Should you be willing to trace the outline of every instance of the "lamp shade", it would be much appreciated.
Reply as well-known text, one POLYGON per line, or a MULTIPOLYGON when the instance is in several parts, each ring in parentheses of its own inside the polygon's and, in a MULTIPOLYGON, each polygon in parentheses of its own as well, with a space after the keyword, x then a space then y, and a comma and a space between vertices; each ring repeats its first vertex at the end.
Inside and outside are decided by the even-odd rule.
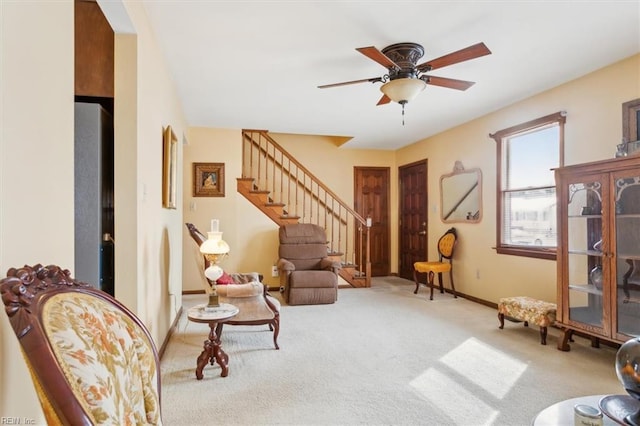
POLYGON ((406 103, 414 99, 426 87, 426 83, 422 80, 417 78, 399 78, 390 81, 381 86, 380 91, 393 101, 399 103, 406 103))
POLYGON ((217 232, 210 231, 208 234, 208 239, 200 245, 200 252, 204 254, 224 254, 229 253, 230 249, 229 245, 222 239, 222 232, 217 232))

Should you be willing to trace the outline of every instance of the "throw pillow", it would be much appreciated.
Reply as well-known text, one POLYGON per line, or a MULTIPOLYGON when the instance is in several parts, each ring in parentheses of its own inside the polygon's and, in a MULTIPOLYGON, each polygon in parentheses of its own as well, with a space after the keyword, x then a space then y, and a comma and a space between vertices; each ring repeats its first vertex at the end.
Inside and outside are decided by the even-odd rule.
POLYGON ((216 281, 216 284, 220 285, 233 284, 234 282, 233 278, 230 275, 223 271, 223 275, 216 281))

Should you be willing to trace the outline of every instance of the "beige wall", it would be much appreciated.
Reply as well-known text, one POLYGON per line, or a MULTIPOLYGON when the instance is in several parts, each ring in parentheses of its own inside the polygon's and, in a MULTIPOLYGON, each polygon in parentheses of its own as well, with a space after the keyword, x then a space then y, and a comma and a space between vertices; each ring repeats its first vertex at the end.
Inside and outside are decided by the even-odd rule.
MULTIPOLYGON (((256 271, 264 275, 264 282, 271 287, 279 287, 278 278, 271 277, 271 267, 278 259, 278 226, 236 191, 236 178, 241 177, 241 130, 192 128, 189 130, 188 143, 184 148, 184 196, 183 201, 184 221, 193 223, 203 232, 209 229, 211 219, 219 219, 223 237, 231 246, 231 253, 221 266, 227 271, 256 271), (192 197, 192 166, 193 162, 225 162, 225 197, 192 197)), ((392 192, 390 201, 391 213, 395 218, 397 201, 394 183, 396 179, 396 170, 393 153, 377 150, 359 150, 338 148, 331 138, 323 137, 270 133, 273 138, 327 185, 349 205, 353 205, 353 166, 391 167, 392 192)), ((183 225, 184 256, 183 263, 183 289, 188 291, 204 289, 200 269, 202 262, 195 243, 183 225)))
POLYGON ((562 110, 567 112, 565 135, 565 165, 613 157, 622 136, 621 106, 623 102, 640 97, 640 54, 570 82, 522 101, 450 130, 421 141, 397 151, 397 165, 407 164, 418 158, 428 158, 429 222, 429 256, 436 258, 436 240, 450 225, 441 222, 439 212, 439 176, 452 171, 455 160, 460 160, 466 168, 481 167, 483 175, 483 218, 480 224, 456 224, 460 238, 455 260, 454 275, 457 290, 475 297, 494 302, 504 296, 527 295, 549 301, 556 301, 556 262, 497 254, 493 248, 496 243, 496 144, 488 135, 504 128, 562 110))
MULTIPOLYGON (((73 202, 73 107, 73 2, 0 2, 1 36, 1 63, 0 185, 0 271, 3 275, 10 266, 20 266, 26 263, 55 263, 72 266, 74 261, 73 245, 74 219, 73 202)), ((15 416, 34 420, 40 425, 44 421, 14 334, 6 315, 1 314, 0 322, 0 416, 15 416)))
MULTIPOLYGON (((3 274, 11 266, 39 263, 55 263, 74 271, 74 184, 73 179, 74 109, 74 0, 64 1, 0 2, 1 36, 1 89, 0 158, 0 270, 3 274)), ((162 344, 181 304, 180 299, 182 272, 182 207, 172 210, 162 209, 162 128, 170 123, 180 139, 186 126, 179 101, 146 19, 141 2, 124 3, 136 34, 116 35, 116 90, 115 113, 116 173, 116 297, 137 313, 150 328, 156 343, 162 344)), ((42 415, 20 353, 16 338, 5 315, 0 316, 0 416, 19 416, 43 424, 42 415)))
MULTIPOLYGON (((156 342, 162 343, 181 305, 182 255, 182 240, 181 236, 182 208, 166 209, 162 207, 162 130, 170 124, 180 142, 186 130, 186 122, 164 58, 160 52, 146 17, 146 13, 141 2, 125 2, 127 13, 136 30, 136 35, 119 35, 116 40, 116 96, 123 95, 115 99, 116 165, 116 231, 116 296, 128 303, 149 328, 156 342), (124 85, 123 93, 118 91, 118 84, 124 85)), ((178 164, 182 164, 182 144, 178 143, 178 164)), ((181 175, 178 180, 178 189, 182 186, 181 175)), ((178 201, 183 194, 178 190, 178 201)))

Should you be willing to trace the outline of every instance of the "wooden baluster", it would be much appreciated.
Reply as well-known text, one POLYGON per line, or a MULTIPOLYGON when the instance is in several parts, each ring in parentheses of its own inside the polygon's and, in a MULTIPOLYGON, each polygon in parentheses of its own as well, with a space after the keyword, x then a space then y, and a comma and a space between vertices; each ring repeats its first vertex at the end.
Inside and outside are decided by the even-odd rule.
POLYGON ((304 223, 305 222, 306 214, 306 179, 307 175, 306 172, 303 172, 303 180, 301 188, 302 194, 302 217, 301 221, 304 223))
POLYGON ((284 199, 283 195, 284 187, 284 154, 281 150, 280 155, 281 153, 281 158, 280 165, 281 163, 280 172, 280 195, 279 199, 280 203, 284 203, 283 199, 284 199))
POLYGON ((305 185, 305 193, 307 193, 308 191, 309 203, 308 201, 309 207, 309 223, 314 223, 313 206, 313 180, 312 178, 308 190, 305 185))
POLYGON ((344 222, 345 234, 346 237, 345 242, 344 256, 347 256, 349 252, 349 248, 350 244, 349 245, 350 239, 349 227, 350 221, 354 219, 347 211, 346 217, 344 222))
POLYGON ((247 142, 243 133, 242 144, 242 170, 241 177, 243 178, 247 177, 246 172, 246 146, 247 142))
POLYGON ((295 184, 295 190, 294 188, 295 194, 295 204, 296 206, 295 211, 295 215, 299 217, 299 205, 298 201, 299 197, 299 190, 298 192, 299 184, 299 180, 298 173, 299 169, 296 165, 295 184))
POLYGON ((316 192, 314 197, 314 201, 316 204, 316 218, 315 222, 318 226, 322 226, 322 220, 324 209, 322 205, 321 198, 321 191, 322 189, 318 183, 316 185, 316 192))
POLYGON ((256 173, 257 181, 258 186, 261 187, 261 180, 262 182, 261 175, 261 157, 262 159, 261 153, 262 139, 262 135, 260 135, 258 139, 257 154, 257 169, 256 173))
POLYGON ((272 186, 273 190, 271 195, 272 201, 272 202, 276 202, 275 196, 276 198, 276 149, 275 145, 272 145, 273 151, 272 160, 271 158, 272 168, 272 186))
POLYGON ((293 180, 292 178, 291 165, 291 161, 289 158, 288 163, 288 176, 287 203, 287 211, 289 214, 292 213, 291 204, 291 185, 293 180))
POLYGON ((339 204, 338 215, 337 225, 338 229, 338 247, 342 247, 342 237, 343 239, 342 230, 341 218, 342 216, 342 208, 341 204, 339 204))

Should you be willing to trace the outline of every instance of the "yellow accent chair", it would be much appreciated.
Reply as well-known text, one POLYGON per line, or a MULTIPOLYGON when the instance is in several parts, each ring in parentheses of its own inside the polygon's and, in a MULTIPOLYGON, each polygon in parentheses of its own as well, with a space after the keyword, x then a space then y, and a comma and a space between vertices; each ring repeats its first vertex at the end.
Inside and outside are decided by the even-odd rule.
MULTIPOLYGON (((262 276, 256 272, 248 273, 234 273, 228 274, 233 282, 225 285, 220 284, 216 286, 220 302, 231 304, 239 308, 239 313, 232 319, 223 323, 218 323, 216 333, 219 339, 222 335, 223 325, 268 325, 270 331, 273 331, 273 340, 275 349, 279 349, 278 339, 279 331, 281 302, 269 294, 267 287, 262 281, 262 276)), ((208 238, 191 223, 185 223, 191 237, 199 247, 208 238)), ((198 250, 197 254, 199 259, 203 259, 204 263, 200 267, 203 280, 209 281, 204 274, 204 270, 211 265, 198 250)))
POLYGON ((441 236, 438 242, 439 261, 423 261, 415 262, 413 274, 416 287, 414 294, 417 294, 420 283, 418 279, 418 274, 427 274, 427 281, 426 285, 430 288, 430 300, 433 300, 434 278, 435 274, 438 274, 440 293, 444 293, 442 273, 449 272, 452 292, 455 298, 457 298, 457 294, 455 289, 453 275, 453 260, 454 250, 457 243, 457 234, 456 229, 452 227, 441 236))
POLYGON ((0 293, 11 325, 18 339, 48 425, 127 425, 134 424, 161 425, 160 371, 157 350, 145 325, 129 310, 110 295, 85 283, 74 280, 69 271, 54 265, 45 266, 38 265, 11 268, 0 282, 0 293))

